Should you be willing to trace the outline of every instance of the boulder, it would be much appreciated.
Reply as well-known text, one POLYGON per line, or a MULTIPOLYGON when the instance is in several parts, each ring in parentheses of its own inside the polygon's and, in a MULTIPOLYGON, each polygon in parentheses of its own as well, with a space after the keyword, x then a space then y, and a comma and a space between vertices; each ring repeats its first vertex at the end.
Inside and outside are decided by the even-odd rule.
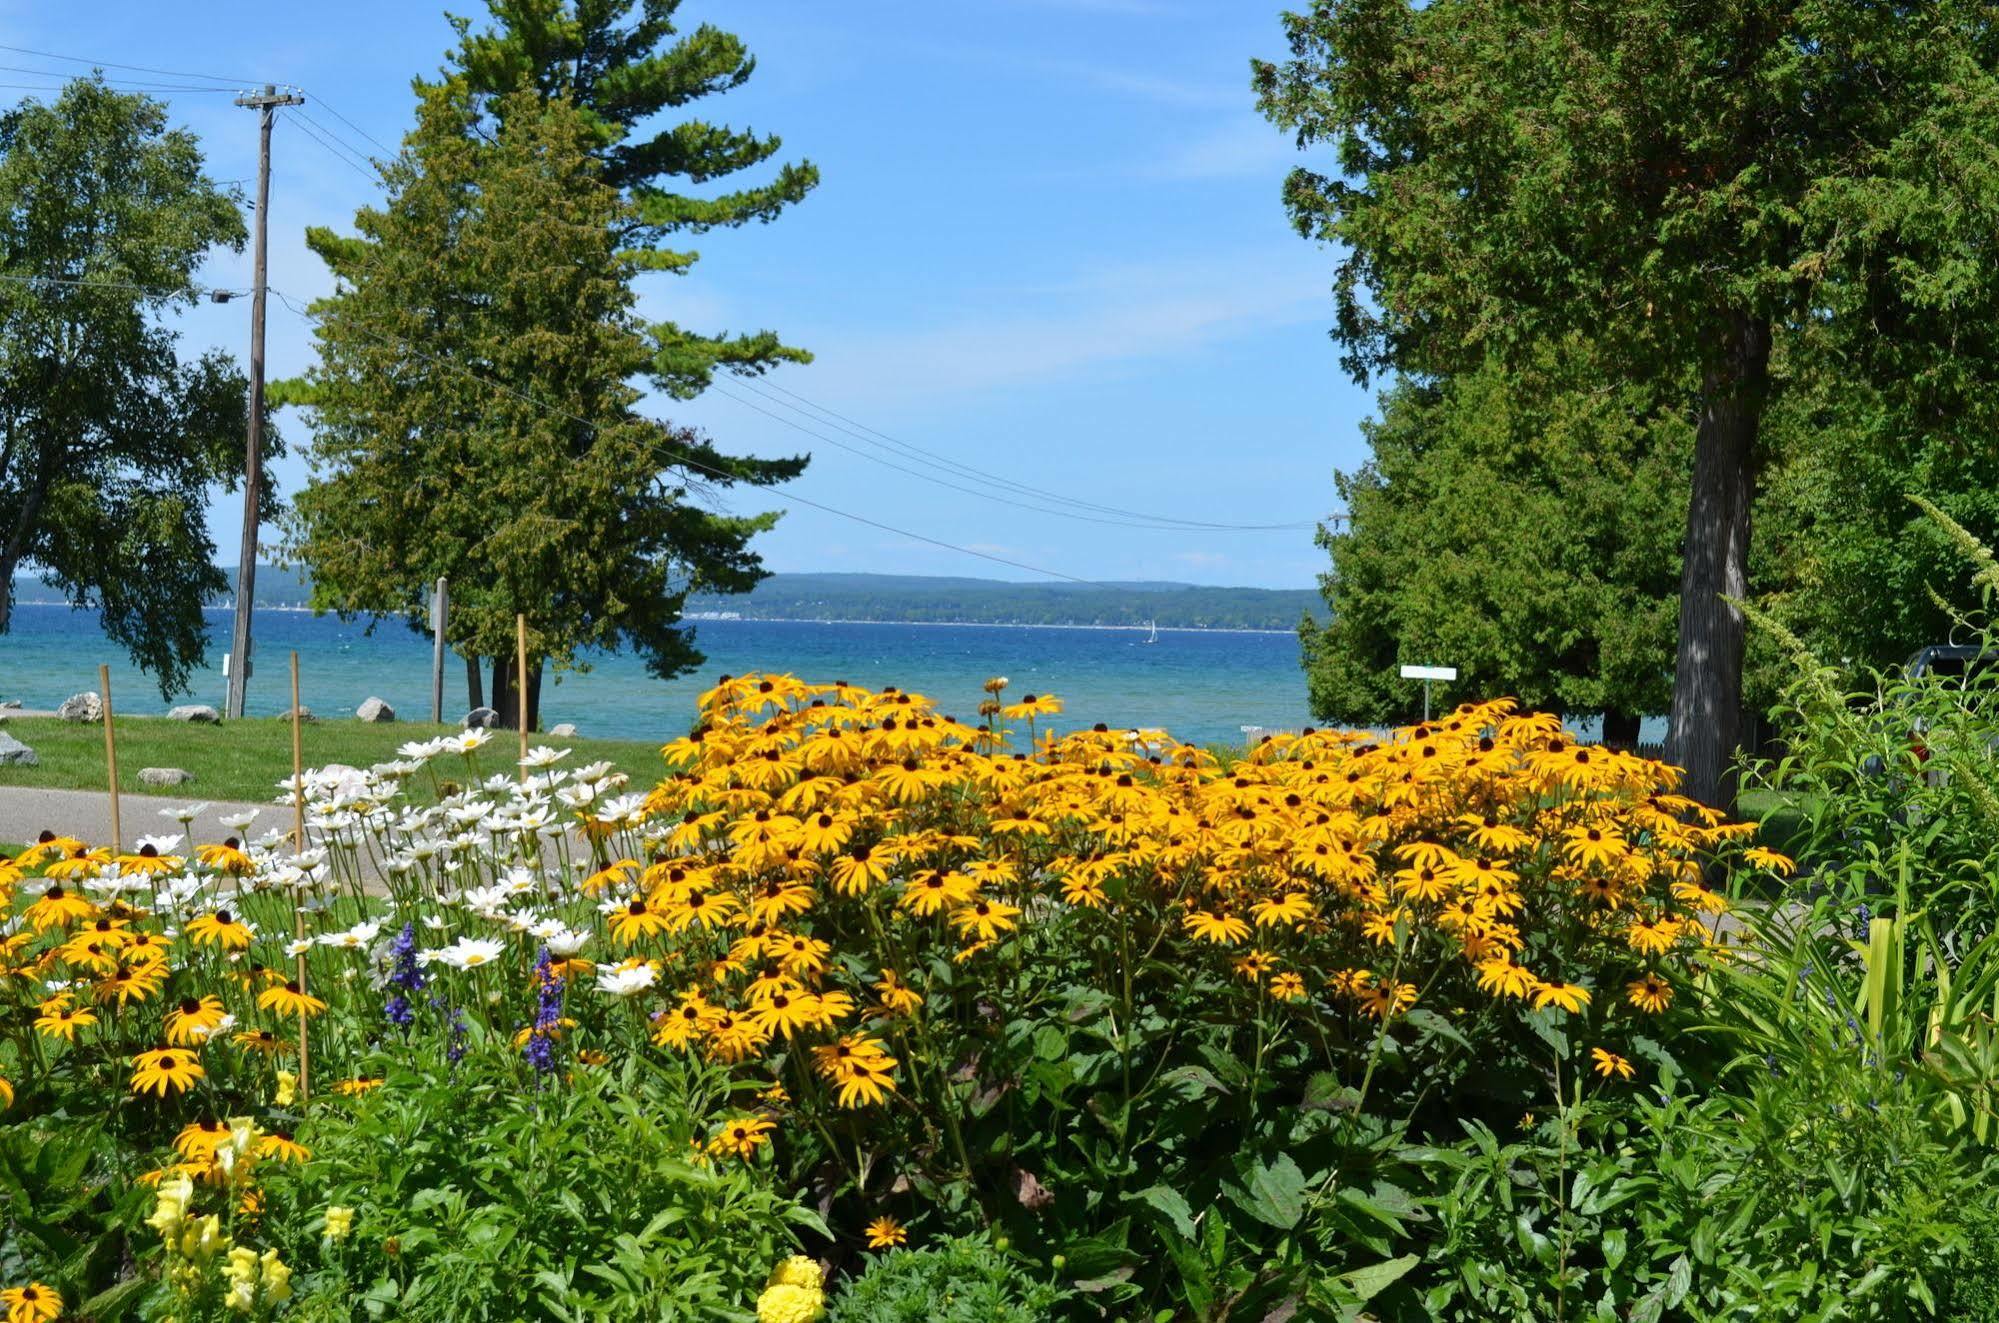
POLYGON ((58 718, 75 723, 92 723, 101 722, 103 718, 103 707, 101 698, 96 692, 86 691, 74 695, 62 703, 55 712, 58 718))
POLYGON ((372 723, 388 723, 396 721, 396 715, 392 707, 385 700, 371 696, 356 709, 356 717, 362 721, 372 723))
POLYGON ((219 711, 212 706, 195 704, 177 706, 171 709, 168 714, 169 719, 196 724, 217 724, 221 719, 219 711))
POLYGON ((17 699, 0 701, 0 710, 15 710, 22 709, 24 705, 22 701, 17 699))
POLYGON ((30 767, 38 765, 38 757, 34 750, 13 737, 4 733, 0 733, 0 766, 23 766, 30 767))
POLYGON ((554 726, 546 733, 553 738, 576 738, 578 733, 577 728, 573 723, 564 722, 554 726))
MULTIPOLYGON (((300 704, 296 711, 299 721, 303 723, 314 723, 316 719, 310 708, 300 704)), ((278 715, 280 720, 289 722, 293 719, 294 713, 290 708, 278 715)))
POLYGON ((138 775, 139 782, 143 785, 154 787, 171 787, 190 783, 195 779, 192 773, 180 768, 143 768, 138 775))
POLYGON ((473 709, 466 714, 463 724, 465 728, 493 728, 499 725, 499 714, 494 708, 481 706, 473 709))

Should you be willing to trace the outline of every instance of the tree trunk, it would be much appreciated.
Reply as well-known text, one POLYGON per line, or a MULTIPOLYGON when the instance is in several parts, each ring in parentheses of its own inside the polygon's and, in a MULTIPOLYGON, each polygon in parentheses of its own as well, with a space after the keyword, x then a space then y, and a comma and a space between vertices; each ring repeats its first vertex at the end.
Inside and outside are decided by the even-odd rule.
POLYGON ((517 700, 514 695, 513 674, 514 664, 512 656, 495 656, 492 660, 491 682, 490 687, 491 701, 489 705, 495 709, 498 715, 497 725, 502 729, 513 730, 519 728, 517 700))
POLYGON ((1605 711, 1602 720, 1602 743, 1610 748, 1634 752, 1638 746, 1641 719, 1637 713, 1613 711, 1605 711))
POLYGON ((468 710, 476 709, 485 706, 481 671, 479 661, 476 657, 469 656, 464 659, 467 673, 468 710))
MULTIPOLYGON (((516 658, 509 656, 494 658, 492 680, 493 706, 499 714, 498 725, 509 730, 519 729, 519 699, 515 677, 516 658)), ((539 728, 539 704, 541 687, 542 667, 539 660, 531 660, 528 676, 528 695, 527 728, 531 732, 539 728)))
POLYGON ((1740 734, 1745 623, 1740 612, 1725 599, 1744 599, 1754 477, 1754 453, 1767 384, 1770 337, 1768 323, 1735 313, 1727 323, 1718 361, 1704 373, 1683 562, 1678 643, 1668 746, 1670 758, 1686 770, 1685 793, 1711 806, 1731 810, 1736 790, 1732 765, 1740 734))

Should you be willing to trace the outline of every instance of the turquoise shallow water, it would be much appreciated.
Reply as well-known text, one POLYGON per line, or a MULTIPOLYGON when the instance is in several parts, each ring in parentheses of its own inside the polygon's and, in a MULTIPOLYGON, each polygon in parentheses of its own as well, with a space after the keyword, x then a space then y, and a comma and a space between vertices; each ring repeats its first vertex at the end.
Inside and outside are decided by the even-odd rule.
MULTIPOLYGON (((709 661, 696 673, 667 683, 654 679, 632 655, 600 656, 589 673, 565 675, 544 693, 543 725, 573 721, 587 737, 664 739, 687 730, 699 694, 717 675, 759 669, 788 671, 811 680, 845 679, 872 687, 894 684, 929 695, 955 716, 971 717, 987 676, 1008 675, 1010 699, 1029 692, 1056 692, 1067 706, 1057 725, 1163 726, 1190 742, 1241 742, 1244 725, 1292 729, 1309 721, 1297 639, 1291 634, 1164 630, 1151 645, 1140 631, 1059 628, 722 620, 698 622, 697 638, 709 661)), ((374 630, 303 612, 259 611, 253 629, 257 644, 249 704, 252 714, 274 715, 288 708, 288 651, 299 651, 304 704, 323 715, 346 715, 370 695, 385 698, 404 718, 428 718, 430 644, 397 623, 374 630)), ((169 703, 100 631, 95 616, 56 605, 16 608, 12 631, 0 637, 0 699, 19 699, 30 708, 52 708, 74 692, 95 687, 99 663, 111 664, 115 706, 131 713, 163 712, 169 703)), ((212 667, 196 676, 191 694, 177 699, 222 705, 221 646, 226 640, 228 613, 210 612, 212 667)), ((445 718, 458 719, 466 709, 463 662, 447 657, 445 718)))

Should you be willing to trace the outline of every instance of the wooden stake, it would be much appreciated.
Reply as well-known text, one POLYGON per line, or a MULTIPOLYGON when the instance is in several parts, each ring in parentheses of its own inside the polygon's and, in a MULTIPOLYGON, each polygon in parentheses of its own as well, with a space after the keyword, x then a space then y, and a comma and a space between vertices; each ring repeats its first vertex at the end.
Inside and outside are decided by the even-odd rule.
MULTIPOLYGON (((300 679, 298 654, 294 649, 290 655, 292 748, 293 760, 294 851, 301 854, 305 848, 302 739, 302 718, 300 708, 300 679)), ((299 1097, 302 1104, 309 1099, 309 1053, 307 1016, 302 1006, 299 1017, 300 1045, 299 1097)), ((304 950, 296 958, 296 981, 301 994, 307 993, 307 962, 304 950)), ((307 936, 303 914, 294 897, 295 937, 302 941, 307 936)))
POLYGON ((100 664, 100 685, 109 795, 109 811, 112 851, 114 855, 123 853, 121 828, 118 768, 116 755, 112 703, 108 666, 100 664))
POLYGON ((528 778, 528 769, 525 764, 529 746, 528 721, 528 696, 526 622, 524 613, 518 613, 517 618, 517 677, 519 744, 520 754, 523 764, 520 769, 521 780, 525 782, 528 778))

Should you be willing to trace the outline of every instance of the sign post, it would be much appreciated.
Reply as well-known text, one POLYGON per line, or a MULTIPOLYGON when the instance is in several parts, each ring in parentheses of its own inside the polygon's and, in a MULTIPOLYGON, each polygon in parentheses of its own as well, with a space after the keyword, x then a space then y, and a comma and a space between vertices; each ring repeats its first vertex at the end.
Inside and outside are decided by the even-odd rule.
POLYGON ((431 608, 431 624, 433 632, 432 691, 432 724, 441 723, 443 710, 443 675, 448 597, 447 579, 440 575, 434 586, 431 608))
POLYGON ((1424 681, 1424 723, 1428 725, 1431 715, 1431 683, 1436 682, 1451 682, 1457 680, 1458 672, 1454 667, 1403 665, 1400 669, 1401 678, 1424 681))

